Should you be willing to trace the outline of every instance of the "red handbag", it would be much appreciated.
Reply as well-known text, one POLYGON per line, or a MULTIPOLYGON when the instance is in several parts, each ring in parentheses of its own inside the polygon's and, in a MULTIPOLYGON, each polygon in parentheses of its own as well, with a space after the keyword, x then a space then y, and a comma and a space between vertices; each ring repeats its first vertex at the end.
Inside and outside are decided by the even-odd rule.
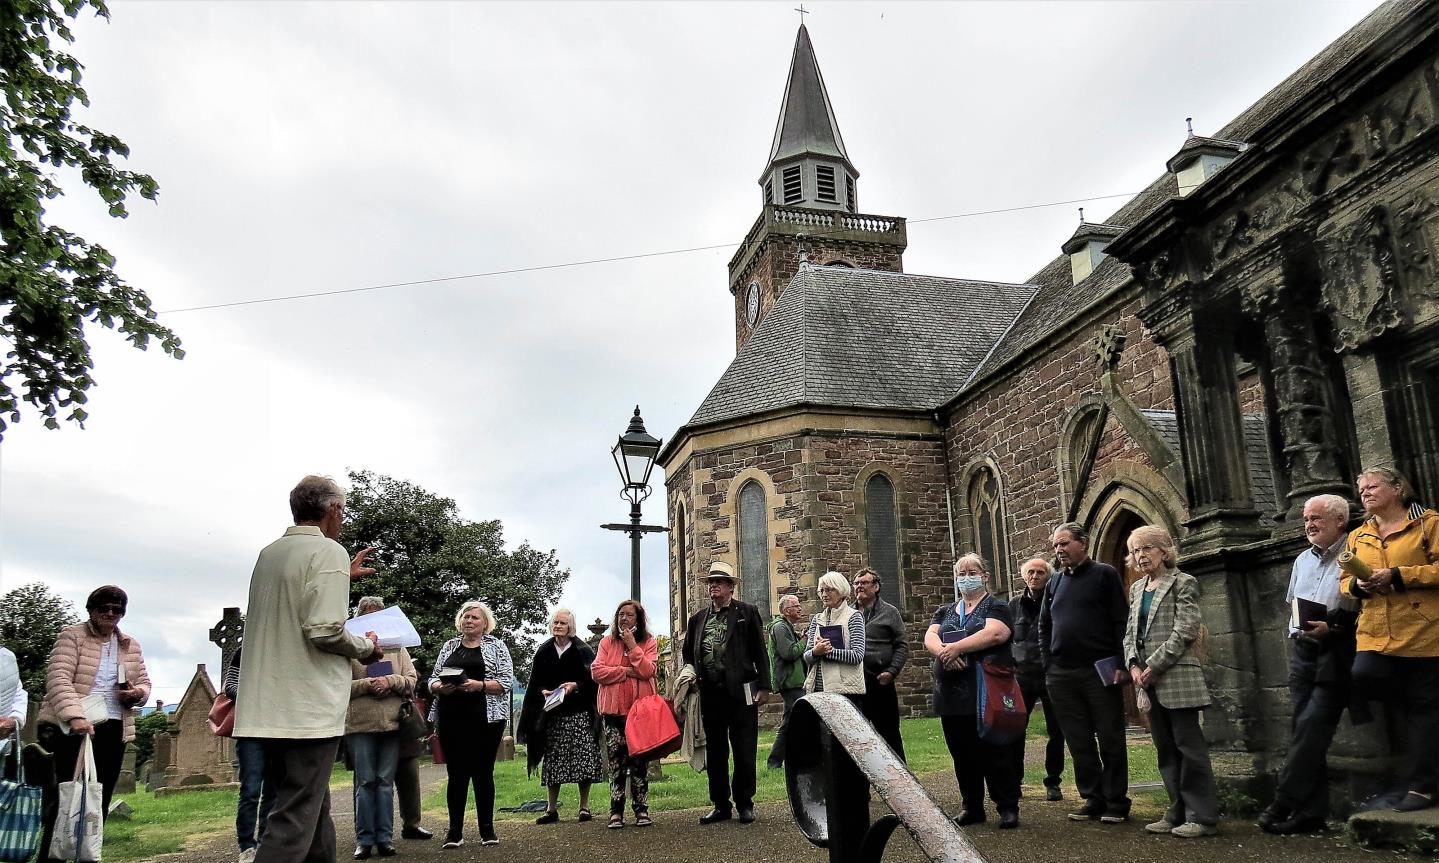
POLYGON ((996 664, 990 659, 984 659, 976 669, 977 697, 977 719, 979 736, 986 742, 1000 744, 1011 742, 1020 738, 1025 732, 1028 721, 1028 713, 1013 666, 996 664))
POLYGON ((428 741, 431 752, 432 762, 437 765, 441 765, 446 763, 444 752, 438 734, 434 733, 429 736, 428 741))
POLYGON ((235 706, 233 700, 221 693, 216 698, 207 716, 207 724, 212 734, 221 737, 232 737, 235 723, 235 706))
POLYGON ((682 735, 670 703, 656 693, 637 699, 631 707, 626 719, 625 732, 630 758, 637 760, 656 760, 679 750, 682 745, 682 735))

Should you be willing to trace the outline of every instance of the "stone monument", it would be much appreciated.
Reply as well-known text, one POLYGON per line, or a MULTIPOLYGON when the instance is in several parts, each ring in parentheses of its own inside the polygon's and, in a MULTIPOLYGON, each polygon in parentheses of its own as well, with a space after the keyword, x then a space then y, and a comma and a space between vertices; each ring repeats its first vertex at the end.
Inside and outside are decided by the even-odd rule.
POLYGON ((208 726, 208 715, 217 695, 203 663, 199 665, 174 714, 170 717, 166 735, 157 735, 154 764, 149 786, 158 795, 187 790, 239 787, 234 780, 232 740, 212 734, 208 726))

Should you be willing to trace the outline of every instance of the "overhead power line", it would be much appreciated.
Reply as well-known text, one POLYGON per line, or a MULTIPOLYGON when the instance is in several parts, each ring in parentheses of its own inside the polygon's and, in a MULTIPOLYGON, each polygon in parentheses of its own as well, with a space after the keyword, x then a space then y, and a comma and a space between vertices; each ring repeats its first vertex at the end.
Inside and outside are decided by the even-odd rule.
MULTIPOLYGON (((735 247, 735 242, 717 244, 548 264, 519 267, 458 275, 403 281, 372 285, 208 304, 164 310, 157 313, 167 315, 310 299, 494 277, 693 253, 735 247)), ((1125 192, 1057 201, 907 220, 908 225, 994 215, 1076 204, 1093 201, 1136 196, 1136 192, 1125 192)), ((812 236, 824 237, 827 232, 819 232, 812 236)))

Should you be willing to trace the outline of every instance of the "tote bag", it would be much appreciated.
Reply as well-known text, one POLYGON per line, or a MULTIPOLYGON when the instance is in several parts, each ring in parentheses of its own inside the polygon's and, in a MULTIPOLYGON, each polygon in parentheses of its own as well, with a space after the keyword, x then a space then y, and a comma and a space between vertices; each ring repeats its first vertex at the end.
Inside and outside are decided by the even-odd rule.
POLYGON ((987 742, 995 744, 1009 743, 1020 738, 1026 730, 1028 718, 1027 711, 1013 667, 994 663, 991 659, 984 659, 976 670, 977 697, 976 712, 979 736, 987 742))
POLYGON ((23 757, 19 750, 19 741, 17 737, 12 739, 11 751, 19 764, 16 782, 0 779, 0 860, 9 863, 23 863, 34 856, 39 846, 42 828, 42 788, 25 784, 23 757))
POLYGON ((679 750, 682 744, 682 736, 670 703, 655 693, 638 699, 632 706, 626 720, 626 739, 631 759, 638 760, 656 760, 679 750))
POLYGON ((91 738, 86 734, 76 766, 74 780, 60 783, 58 787, 58 805, 54 834, 49 851, 50 857, 80 863, 98 863, 101 859, 101 849, 103 838, 103 789, 96 772, 91 738))

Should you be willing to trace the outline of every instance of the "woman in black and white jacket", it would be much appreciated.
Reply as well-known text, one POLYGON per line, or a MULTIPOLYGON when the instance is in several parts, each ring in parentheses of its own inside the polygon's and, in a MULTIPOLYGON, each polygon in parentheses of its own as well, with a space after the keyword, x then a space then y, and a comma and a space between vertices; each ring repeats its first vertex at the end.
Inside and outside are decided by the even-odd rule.
POLYGON ((512 659, 505 644, 492 634, 495 627, 494 615, 483 602, 470 601, 461 606, 455 621, 461 636, 448 640, 440 650, 428 685, 435 698, 433 718, 445 756, 448 780, 447 799, 450 824, 443 848, 459 848, 463 843, 463 822, 469 787, 473 784, 482 845, 499 844, 493 825, 494 794, 493 772, 496 755, 510 711, 510 696, 514 683, 512 659))

